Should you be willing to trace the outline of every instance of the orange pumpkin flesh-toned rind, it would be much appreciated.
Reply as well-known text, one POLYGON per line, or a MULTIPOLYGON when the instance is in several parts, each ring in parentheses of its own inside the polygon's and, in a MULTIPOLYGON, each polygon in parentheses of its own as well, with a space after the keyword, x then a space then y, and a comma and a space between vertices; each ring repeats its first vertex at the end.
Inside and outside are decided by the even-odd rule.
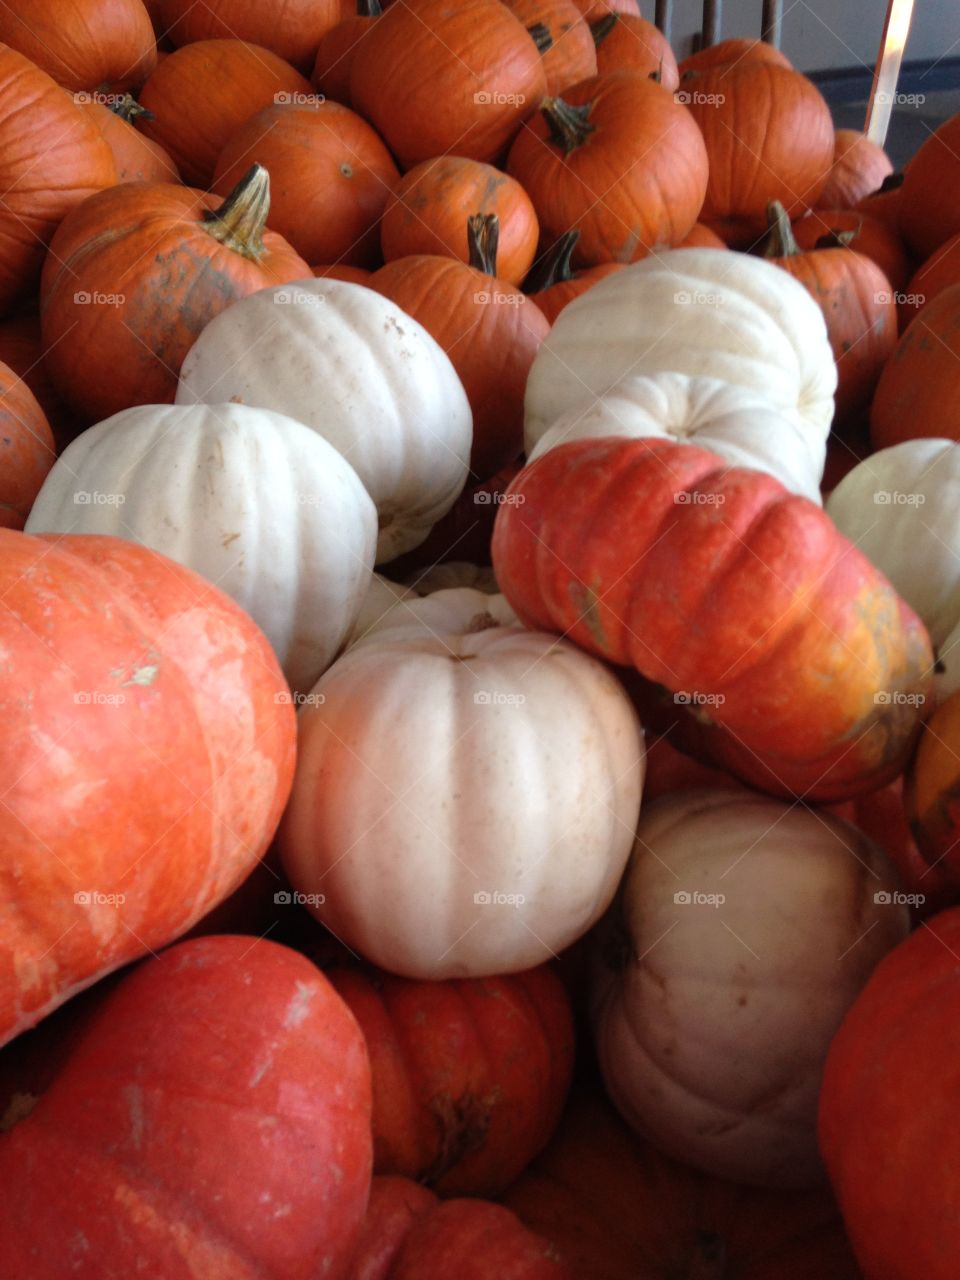
POLYGON ((834 801, 880 787, 903 769, 915 739, 934 661, 929 639, 921 622, 878 571, 836 529, 820 508, 788 493, 768 475, 725 466, 713 455, 696 447, 650 440, 606 440, 565 444, 549 452, 520 472, 496 518, 492 561, 502 592, 529 626, 563 632, 593 654, 635 669, 674 694, 714 694, 711 704, 694 705, 694 731, 709 760, 766 791, 834 801))

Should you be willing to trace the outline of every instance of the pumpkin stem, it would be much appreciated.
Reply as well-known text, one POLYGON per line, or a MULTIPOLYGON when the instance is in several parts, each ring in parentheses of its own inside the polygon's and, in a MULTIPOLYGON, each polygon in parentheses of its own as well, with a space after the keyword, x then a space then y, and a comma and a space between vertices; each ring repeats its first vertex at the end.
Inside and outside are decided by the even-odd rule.
POLYGON ((832 229, 817 239, 814 245, 815 249, 839 248, 847 248, 851 247, 853 240, 859 236, 862 228, 862 223, 855 229, 841 231, 832 229))
POLYGON ((593 106, 593 101, 577 106, 569 104, 559 97, 545 97, 541 103, 540 109, 548 124, 551 143, 561 147, 567 155, 584 142, 591 133, 595 131, 596 126, 589 122, 589 115, 593 106))
POLYGON ((898 172, 886 176, 878 190, 871 194, 881 194, 898 189, 904 184, 905 176, 903 172, 898 172))
POLYGON ((722 1237, 715 1232, 699 1231, 697 1235, 697 1251, 692 1259, 686 1280, 722 1280, 727 1271, 726 1245, 722 1237))
POLYGON ((110 103, 108 109, 130 124, 139 119, 147 122, 155 120, 154 114, 137 102, 135 98, 129 93, 125 93, 121 98, 110 103))
POLYGON ((382 15, 382 8, 380 0, 357 0, 357 16, 375 18, 382 15))
POLYGON ((487 275, 495 277, 499 234, 499 217, 494 214, 478 214, 469 216, 467 226, 467 238, 469 258, 469 265, 487 275))
POLYGON ((526 28, 541 54, 545 53, 553 46, 553 39, 547 26, 542 23, 537 23, 526 28))
POLYGON ((656 70, 649 73, 648 78, 658 84, 662 84, 663 58, 661 57, 656 70))
POLYGON ((524 292, 528 294, 539 292, 555 284, 572 279, 574 274, 571 268, 571 260, 573 252, 580 235, 579 229, 572 229, 559 238, 536 263, 524 281, 524 292))
POLYGON ((762 255, 767 258, 784 258, 798 255, 801 252, 794 237, 789 216, 780 201, 771 201, 767 207, 768 232, 762 255))
POLYGON ((265 227, 270 205, 269 172, 262 166, 255 163, 240 180, 217 210, 204 212, 203 218, 208 234, 243 256, 255 260, 259 259, 264 253, 262 234, 265 227))
POLYGON ((602 43, 611 33, 618 24, 620 16, 618 12, 611 12, 590 25, 595 47, 599 48, 602 43))

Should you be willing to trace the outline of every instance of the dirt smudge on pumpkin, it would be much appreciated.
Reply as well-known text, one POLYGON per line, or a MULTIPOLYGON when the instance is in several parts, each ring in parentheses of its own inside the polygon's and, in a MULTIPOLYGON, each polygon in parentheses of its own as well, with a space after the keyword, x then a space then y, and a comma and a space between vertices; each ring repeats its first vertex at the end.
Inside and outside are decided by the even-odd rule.
POLYGON ((316 987, 298 981, 296 991, 285 1012, 282 1025, 286 1028, 295 1027, 302 1023, 308 1015, 312 1004, 318 992, 316 987))

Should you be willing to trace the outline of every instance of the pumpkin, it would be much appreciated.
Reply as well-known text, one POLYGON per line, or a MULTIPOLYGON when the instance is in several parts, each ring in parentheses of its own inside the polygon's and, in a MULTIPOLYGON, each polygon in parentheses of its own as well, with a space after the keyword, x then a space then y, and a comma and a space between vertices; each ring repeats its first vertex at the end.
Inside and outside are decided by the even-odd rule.
POLYGON ((760 62, 791 69, 793 65, 783 52, 762 39, 730 38, 707 46, 690 55, 679 63, 680 79, 693 83, 696 77, 708 71, 718 68, 731 68, 747 62, 760 62))
POLYGON ((900 236, 899 212, 902 187, 904 177, 902 173, 896 173, 885 179, 878 190, 860 200, 855 207, 860 212, 865 213, 881 222, 893 233, 900 236))
POLYGON ((669 1159, 627 1129, 597 1086, 583 1086, 571 1103, 551 1144, 505 1195, 504 1202, 531 1228, 555 1241, 577 1275, 595 1280, 712 1280, 721 1277, 743 1280, 862 1280, 845 1238, 837 1208, 822 1190, 785 1192, 751 1188, 713 1178, 669 1159))
POLYGON ((960 844, 958 840, 960 817, 957 801, 960 784, 957 751, 960 740, 960 691, 954 691, 932 715, 921 738, 907 778, 906 805, 920 852, 929 864, 943 870, 953 885, 960 885, 960 844))
POLYGON ((347 106, 351 105, 349 85, 354 57, 360 42, 383 11, 378 0, 357 0, 355 13, 345 16, 322 35, 318 45, 312 74, 312 83, 329 98, 347 106))
POLYGON ((753 391, 714 379, 690 377, 676 372, 626 378, 592 404, 560 416, 546 432, 528 431, 524 443, 530 461, 562 443, 580 439, 619 436, 632 438, 653 437, 695 444, 711 451, 730 464, 762 470, 778 479, 786 488, 820 504, 819 486, 825 455, 824 442, 811 442, 797 418, 777 409, 753 391))
POLYGON ((250 42, 271 51, 303 72, 309 74, 320 40, 340 19, 341 0, 286 0, 281 4, 251 3, 247 0, 206 0, 199 4, 192 0, 159 0, 159 13, 165 31, 177 46, 212 40, 231 39, 250 42))
POLYGON ((39 317, 23 314, 0 323, 0 361, 7 365, 26 385, 34 395, 53 432, 57 453, 76 435, 79 428, 50 379, 44 364, 39 317))
POLYGON ((439 590, 465 587, 485 592, 492 595, 499 594, 499 589, 492 569, 488 566, 480 566, 464 561, 449 561, 444 563, 436 564, 425 570, 417 570, 407 578, 407 582, 420 596, 427 596, 439 590))
POLYGON ((433 524, 451 507, 466 481, 471 443, 471 416, 466 394, 448 357, 421 325, 369 288, 330 279, 302 281, 294 287, 264 290, 238 302, 207 325, 184 362, 177 397, 177 404, 233 402, 278 411, 307 424, 329 441, 352 464, 379 512, 378 563, 390 560, 424 540, 433 524))
POLYGON ((883 366, 898 342, 896 304, 889 280, 872 260, 844 245, 800 251, 794 238, 786 211, 777 201, 772 203, 768 212, 770 231, 764 252, 768 258, 801 282, 823 311, 828 336, 839 373, 835 401, 838 422, 854 416, 868 405, 883 366))
POLYGON ((698 221, 685 238, 676 247, 705 247, 722 249, 727 247, 725 243, 716 232, 698 221))
POLYGON ((808 251, 813 249, 847 247, 872 260, 884 274, 895 294, 905 287, 911 271, 910 262, 901 238, 882 222, 865 213, 850 209, 818 209, 810 212, 793 223, 792 232, 798 248, 808 251))
POLYGON ((533 296, 538 307, 551 325, 566 305, 606 276, 622 268, 626 264, 616 263, 604 263, 574 271, 571 258, 581 231, 573 230, 560 237, 538 260, 525 282, 525 291, 533 296))
POLYGON ((541 50, 546 81, 546 92, 551 95, 562 93, 569 85, 598 74, 598 59, 593 34, 573 0, 503 0, 507 7, 531 34, 541 50))
POLYGON ((517 457, 521 450, 524 390, 531 364, 550 326, 535 303, 497 274, 497 215, 477 215, 469 218, 466 238, 469 250, 469 264, 440 255, 416 255, 391 261, 372 276, 368 284, 419 322, 447 353, 465 388, 473 415, 474 432, 470 463, 474 480, 486 480, 517 457))
POLYGON ((17 51, 59 83, 72 90, 91 90, 105 83, 139 85, 150 75, 156 63, 156 42, 150 18, 141 0, 6 0, 0 8, 0 42, 17 51))
POLYGON ((508 155, 508 170, 526 188, 536 210, 543 234, 552 241, 573 228, 581 232, 573 256, 579 266, 606 262, 630 262, 683 239, 698 219, 707 183, 707 163, 703 140, 688 113, 662 88, 636 72, 623 71, 585 80, 567 90, 562 98, 546 98, 538 114, 518 136, 508 155))
POLYGON ((346 264, 337 263, 329 265, 317 265, 312 268, 313 275, 318 278, 328 278, 367 286, 372 273, 369 269, 357 267, 346 264))
POLYGON ((540 233, 536 214, 528 195, 514 179, 490 165, 457 156, 439 156, 412 167, 389 193, 380 228, 381 245, 385 262, 415 254, 442 255, 470 263, 468 219, 475 214, 495 215, 498 220, 497 273, 501 280, 518 285, 531 267, 540 233))
POLYGON ((818 203, 823 209, 852 209, 860 200, 879 189, 886 178, 893 173, 893 166, 882 146, 868 138, 864 132, 851 129, 836 129, 834 137, 834 153, 832 166, 818 203))
POLYGON ((186 941, 128 974, 95 1012, 45 1096, 0 1142, 0 1174, 6 1187, 0 1236, 0 1273, 40 1280, 63 1277, 64 1267, 113 1280, 136 1273, 187 1280, 201 1273, 286 1280, 344 1277, 359 1235, 370 1181, 370 1077, 362 1037, 349 1012, 321 973, 301 955, 264 939, 224 936, 186 941))
POLYGON ((916 271, 905 286, 903 296, 898 300, 901 323, 903 327, 932 300, 946 288, 960 284, 960 234, 956 234, 940 246, 916 271))
POLYGON ((37 1022, 45 1013, 98 977, 183 933, 243 880, 270 842, 289 790, 295 755, 294 718, 285 682, 265 637, 233 602, 198 576, 140 545, 105 537, 40 538, 0 529, 0 571, 3 579, 0 641, 14 663, 0 685, 5 728, 1 762, 5 778, 16 780, 6 794, 0 825, 5 877, 19 889, 8 914, 0 965, 0 1043, 37 1022))
POLYGON ((816 1146, 816 1103, 823 1063, 834 1032, 878 961, 908 934, 907 906, 892 901, 899 882, 884 855, 853 826, 736 789, 681 792, 645 807, 637 832, 637 844, 603 951, 607 955, 595 991, 597 1052, 608 1093, 629 1124, 674 1158, 683 1159, 715 1175, 759 1186, 814 1186, 822 1177, 816 1146))
POLYGON ((643 734, 624 689, 604 667, 556 637, 531 631, 498 617, 498 597, 463 589, 401 604, 349 649, 321 678, 300 714, 298 775, 279 839, 285 872, 299 891, 325 899, 309 909, 355 951, 393 973, 413 978, 479 977, 522 970, 543 962, 581 936, 608 906, 628 856, 639 806, 643 772, 643 734), (540 779, 536 788, 515 786, 520 777, 540 779), (425 883, 444 884, 442 892, 424 893, 425 883))
POLYGON ((884 449, 907 440, 932 437, 960 440, 960 287, 959 283, 943 289, 908 325, 880 375, 870 410, 871 436, 875 449, 884 449))
POLYGON ((559 631, 596 656, 636 669, 671 693, 674 723, 685 710, 709 761, 766 790, 816 799, 842 799, 880 787, 902 770, 914 742, 932 663, 931 643, 921 622, 881 575, 814 504, 788 494, 776 480, 760 472, 728 467, 705 449, 658 440, 606 438, 558 445, 519 472, 498 514, 493 539, 493 565, 502 590, 526 626, 559 631))
POLYGON ((816 204, 826 183, 833 157, 834 132, 829 108, 816 86, 800 73, 768 60, 748 58, 701 72, 679 95, 702 132, 709 163, 709 179, 700 219, 716 230, 724 241, 738 248, 750 246, 764 230, 766 210, 773 200, 780 202, 792 219, 816 204))
POLYGON ((171 158, 161 146, 136 130, 130 122, 145 113, 128 94, 108 106, 96 96, 76 94, 74 99, 94 123, 113 154, 118 182, 179 182, 179 175, 171 158))
POLYGON ((54 438, 45 414, 27 384, 8 366, 0 361, 0 528, 22 529, 38 492, 54 462, 55 454, 54 438))
POLYGON ((899 204, 899 224, 907 244, 918 258, 925 259, 949 239, 960 232, 960 112, 950 118, 928 137, 911 159, 905 171, 899 204))
POLYGON ((117 176, 113 155, 92 120, 46 74, 13 49, 0 45, 0 189, 4 193, 0 208, 0 315, 7 315, 20 298, 34 288, 40 276, 46 245, 69 210, 95 192, 115 184, 117 176))
POLYGON ((284 103, 265 107, 235 132, 217 160, 212 190, 226 197, 254 161, 268 169, 271 181, 270 229, 282 235, 307 262, 337 262, 368 267, 376 264, 379 254, 378 224, 391 187, 400 178, 391 156, 373 130, 353 112, 332 101, 300 105, 284 103))
POLYGON ((165 184, 117 186, 85 202, 63 221, 51 244, 41 284, 42 330, 47 369, 67 402, 88 421, 96 421, 134 405, 172 402, 182 359, 210 320, 235 300, 267 286, 310 275, 309 267, 280 236, 264 229, 271 198, 267 171, 256 164, 223 202, 197 191, 165 184))
POLYGON ((150 114, 150 119, 141 115, 138 127, 171 155, 185 183, 204 188, 211 185, 217 159, 233 134, 256 112, 276 102, 310 101, 312 93, 309 81, 276 54, 261 46, 233 39, 216 39, 187 44, 164 59, 140 92, 140 103, 150 114))
POLYGON ((927 922, 882 962, 845 1019, 833 1043, 826 1066, 819 1110, 820 1144, 855 1253, 865 1275, 890 1280, 951 1280, 960 1243, 958 1236, 957 1144, 952 1119, 957 1088, 957 1034, 958 972, 956 957, 960 944, 960 910, 950 910, 927 922))
POLYGON ((679 74, 676 59, 669 41, 655 25, 634 14, 611 12, 592 24, 591 29, 596 48, 597 71, 601 74, 621 70, 629 70, 655 78, 671 94, 679 87, 679 74))
POLYGON ((667 252, 629 267, 600 282, 565 309, 543 343, 531 369, 525 399, 525 432, 538 436, 562 414, 591 404, 625 377, 669 371, 718 379, 753 391, 789 416, 799 416, 812 448, 821 448, 833 417, 836 368, 828 342, 822 312, 801 284, 770 264, 735 252, 712 249, 684 249, 667 252))
POLYGON ((31 513, 29 532, 109 534, 139 542, 204 575, 246 610, 270 641, 292 688, 307 690, 333 660, 353 625, 372 573, 377 533, 376 509, 352 468, 332 446, 302 423, 261 409, 225 403, 217 406, 144 406, 127 410, 81 434, 58 461, 31 513))
POLYGON ((574 1050, 573 1020, 563 984, 549 969, 541 968, 512 976, 432 982, 414 981, 356 969, 330 969, 326 975, 359 1022, 370 1055, 373 1093, 374 1170, 379 1174, 401 1174, 426 1183, 442 1195, 494 1196, 503 1190, 545 1145, 556 1126, 570 1083, 574 1050))
POLYGON ((397 1256, 415 1221, 438 1206, 437 1196, 427 1188, 409 1178, 393 1175, 375 1175, 372 1179, 367 1207, 347 1280, 388 1280, 397 1256))
POLYGON ((348 645, 352 644, 369 630, 382 623, 387 613, 400 603, 417 598, 418 593, 411 588, 393 581, 375 572, 371 577, 364 597, 348 638, 348 645))
POLYGON ((590 23, 601 18, 607 13, 616 12, 637 16, 640 11, 637 0, 573 0, 578 9, 590 23))
POLYGON ((352 105, 377 129, 405 170, 422 161, 450 152, 483 162, 496 160, 546 91, 546 74, 538 46, 519 20, 498 0, 466 0, 452 8, 445 0, 410 0, 392 6, 371 28, 355 50, 349 89, 352 105))

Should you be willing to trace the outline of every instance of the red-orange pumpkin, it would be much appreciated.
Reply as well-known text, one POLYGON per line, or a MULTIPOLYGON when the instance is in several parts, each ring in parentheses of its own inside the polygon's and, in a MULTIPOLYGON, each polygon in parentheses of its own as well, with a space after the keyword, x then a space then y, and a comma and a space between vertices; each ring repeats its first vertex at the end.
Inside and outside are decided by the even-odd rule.
POLYGON ((107 537, 37 537, 0 529, 0 644, 12 664, 0 683, 0 769, 9 782, 0 816, 0 854, 5 882, 18 884, 0 943, 0 1043, 13 1036, 99 976, 177 937, 232 891, 252 869, 274 833, 291 785, 295 758, 295 725, 285 682, 268 643, 245 612, 200 576, 137 544, 107 537))
POLYGON ((379 0, 357 0, 356 12, 344 17, 322 36, 317 49, 312 75, 312 82, 326 97, 347 106, 351 105, 350 84, 353 62, 358 45, 382 11, 379 0))
POLYGON ((205 325, 235 300, 260 289, 311 276, 310 268, 278 234, 264 230, 269 205, 269 183, 266 171, 256 165, 223 203, 202 192, 164 184, 118 186, 88 201, 64 221, 54 239, 42 279, 42 331, 47 369, 66 401, 88 421, 97 421, 132 405, 173 402, 181 362, 205 325))
POLYGON ((270 172, 270 224, 307 262, 342 262, 349 265, 375 266, 380 258, 378 224, 391 189, 400 176, 388 151, 372 128, 355 113, 333 101, 298 105, 278 104, 262 109, 233 135, 217 161, 212 191, 226 197, 255 161, 270 172))
POLYGON ((114 184, 118 180, 113 155, 93 122, 50 77, 14 50, 0 45, 0 226, 0 315, 7 315, 15 302, 37 284, 47 243, 68 211, 94 192, 114 184))
POLYGON ((310 73, 320 39, 340 20, 341 0, 285 0, 281 3, 267 3, 262 0, 177 0, 159 0, 159 13, 165 30, 177 47, 208 40, 233 39, 250 42, 268 49, 306 74, 310 73))
POLYGON ((153 118, 141 117, 138 127, 171 155, 185 183, 206 188, 212 180, 217 159, 232 135, 257 111, 276 102, 295 102, 298 95, 312 95, 311 85, 296 69, 266 48, 232 39, 200 41, 186 45, 165 58, 143 87, 139 102, 153 118))
POLYGON ((696 247, 727 248, 726 244, 715 231, 704 224, 697 222, 686 237, 675 247, 696 247))
POLYGON ((890 232, 902 238, 900 227, 900 200, 904 174, 897 173, 887 178, 878 190, 860 200, 855 207, 857 211, 863 212, 884 224, 890 232))
POLYGON ((22 529, 33 502, 56 457, 53 433, 41 407, 25 382, 6 364, 0 363, 0 527, 22 529))
POLYGON ((95 1277, 146 1276, 192 1280, 201 1275, 269 1280, 343 1279, 358 1238, 370 1183, 369 1069, 357 1024, 320 972, 301 955, 264 939, 225 936, 187 941, 144 963, 124 979, 96 1011, 49 1090, 0 1142, 0 1177, 5 1187, 0 1238, 0 1272, 6 1279, 62 1280, 66 1271, 95 1277))
POLYGON ((373 1077, 374 1168, 377 1173, 415 1177, 445 1195, 494 1195, 508 1185, 544 1146, 555 1128, 570 1082, 573 1060, 573 1024, 563 984, 548 968, 516 975, 484 979, 425 982, 402 979, 373 971, 332 969, 328 976, 357 1019, 366 1039, 373 1077))
POLYGON ((546 92, 551 95, 561 93, 570 85, 598 73, 596 48, 591 30, 573 0, 502 0, 533 37, 541 50, 546 78, 546 92))
POLYGON ((75 436, 81 428, 56 389, 44 364, 39 316, 22 315, 0 323, 0 359, 26 384, 37 400, 54 434, 57 452, 61 451, 75 436))
POLYGON ((901 321, 903 328, 919 312, 946 288, 960 283, 960 232, 934 251, 931 255, 916 271, 905 286, 899 306, 901 321))
POLYGON ((655 25, 638 16, 625 13, 610 13, 593 23, 591 29, 596 47, 597 70, 600 74, 620 70, 628 70, 656 78, 665 90, 673 92, 678 88, 680 79, 676 58, 669 42, 655 25))
POLYGON ((548 321, 552 325, 563 308, 607 275, 624 268, 624 263, 606 263, 574 271, 570 262, 580 233, 576 229, 561 237, 539 260, 525 283, 525 289, 532 297, 548 321))
POLYGON ((910 273, 910 259, 899 235, 887 225, 869 214, 853 209, 825 209, 817 208, 794 222, 792 230, 799 248, 806 250, 824 247, 848 247, 869 258, 880 268, 895 292, 904 288, 910 273))
POLYGON ((905 170, 899 205, 900 228, 909 247, 921 259, 926 258, 945 242, 960 231, 960 112, 939 127, 923 144, 913 157, 905 170))
POLYGON ((179 183, 179 174, 172 159, 160 144, 147 137, 134 128, 131 121, 144 114, 143 109, 128 95, 126 101, 109 106, 92 95, 86 95, 78 104, 94 123, 113 154, 119 182, 160 182, 179 183))
POLYGON ((832 210, 853 208, 865 197, 878 190, 886 178, 893 173, 893 166, 882 147, 868 138, 863 132, 851 129, 836 129, 833 162, 825 185, 818 201, 817 207, 832 210))
POLYGON ((820 507, 792 495, 768 475, 728 466, 700 447, 658 440, 619 438, 561 444, 521 470, 496 518, 492 559, 500 588, 528 626, 561 632, 590 652, 636 670, 671 692, 694 690, 715 696, 708 714, 701 705, 690 719, 706 758, 767 791, 834 800, 874 790, 902 771, 919 728, 916 694, 925 697, 932 670, 931 643, 921 622, 880 573, 839 533, 820 507))
POLYGON ((150 17, 141 0, 5 0, 0 6, 0 42, 18 51, 59 83, 72 90, 93 90, 103 84, 140 86, 156 65, 156 42, 150 17))
POLYGON ((536 117, 527 124, 510 150, 507 170, 523 184, 535 206, 543 234, 552 242, 573 228, 581 231, 573 261, 588 266, 603 262, 633 262, 660 248, 681 242, 697 220, 707 186, 707 159, 702 136, 688 112, 661 87, 636 72, 622 71, 586 80, 568 90, 563 98, 545 98, 536 117))
POLYGON ((528 195, 517 181, 493 166, 458 156, 442 156, 417 164, 404 175, 388 198, 380 229, 381 245, 385 262, 417 253, 449 256, 467 264, 470 258, 466 223, 472 214, 495 215, 498 220, 497 274, 504 280, 518 284, 528 272, 538 245, 539 228, 536 214, 528 195))
POLYGON ((691 73, 699 74, 718 67, 731 67, 746 62, 763 62, 789 69, 793 66, 786 55, 772 45, 762 40, 738 38, 731 38, 706 47, 691 55, 679 63, 679 72, 682 80, 689 77, 691 73))
POLYGON ((910 322, 881 373, 871 406, 871 435, 875 449, 886 448, 909 439, 926 437, 945 438, 960 441, 960 283, 945 288, 910 322))
POLYGON ((373 25, 355 51, 350 88, 351 103, 381 133, 403 169, 441 154, 452 153, 483 161, 495 161, 546 92, 546 75, 538 46, 520 21, 498 0, 464 0, 452 6, 445 0, 407 0, 393 6, 373 25))
POLYGON ((466 390, 475 421, 470 470, 475 480, 485 480, 518 457, 522 449, 523 400, 527 376, 537 350, 551 327, 539 308, 512 284, 497 277, 496 215, 479 215, 469 221, 470 264, 438 255, 415 255, 390 262, 372 275, 369 285, 419 321, 448 354, 466 390))
POLYGON ((370 270, 345 264, 338 263, 327 265, 317 265, 312 268, 312 272, 315 277, 328 278, 364 285, 368 284, 372 274, 370 270))

